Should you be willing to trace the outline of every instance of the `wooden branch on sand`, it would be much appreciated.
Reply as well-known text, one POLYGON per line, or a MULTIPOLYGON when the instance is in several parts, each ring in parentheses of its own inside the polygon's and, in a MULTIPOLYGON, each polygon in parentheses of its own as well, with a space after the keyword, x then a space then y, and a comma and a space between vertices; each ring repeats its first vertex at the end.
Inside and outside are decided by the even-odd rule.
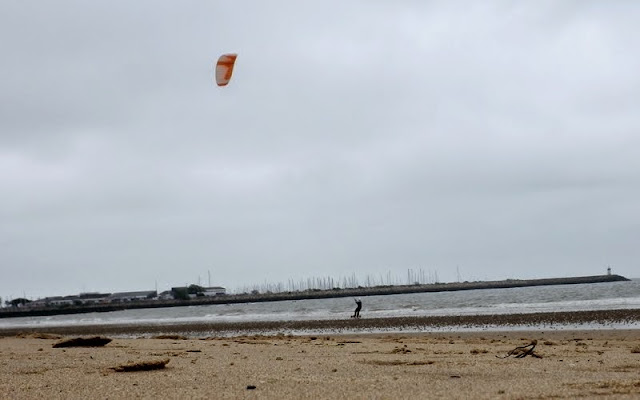
POLYGON ((165 358, 164 360, 136 362, 122 365, 115 367, 110 368, 117 372, 126 372, 145 371, 159 369, 163 369, 170 360, 165 358))
POLYGON ((502 357, 496 355, 497 358, 507 358, 513 356, 516 358, 523 358, 529 355, 536 358, 543 358, 539 354, 535 353, 534 350, 537 344, 537 340, 533 340, 527 345, 523 346, 519 346, 509 352, 506 356, 502 357))

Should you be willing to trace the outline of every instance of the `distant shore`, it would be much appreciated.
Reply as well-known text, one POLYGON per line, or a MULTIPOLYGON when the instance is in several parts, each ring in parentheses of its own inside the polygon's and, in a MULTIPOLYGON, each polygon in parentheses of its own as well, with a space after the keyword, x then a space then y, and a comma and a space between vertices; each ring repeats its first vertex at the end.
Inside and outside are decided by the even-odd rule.
POLYGON ((539 286, 584 284, 629 281, 629 279, 619 275, 598 275, 592 276, 522 280, 512 279, 497 281, 464 282, 383 286, 322 290, 309 290, 297 292, 290 292, 255 294, 243 294, 225 295, 213 297, 200 297, 189 300, 148 300, 126 303, 73 306, 60 307, 20 308, 13 307, 0 309, 0 318, 30 317, 99 312, 109 312, 130 309, 157 308, 219 304, 228 304, 316 299, 348 297, 358 297, 431 292, 494 289, 539 286))
POLYGON ((138 336, 165 334, 172 334, 191 337, 214 336, 230 336, 250 334, 264 334, 320 331, 336 334, 361 333, 387 331, 393 332, 412 331, 428 332, 441 329, 458 330, 472 329, 479 330, 500 327, 507 329, 520 328, 536 328, 544 326, 551 330, 568 325, 593 324, 605 328, 616 324, 632 328, 640 326, 640 309, 620 309, 616 310, 584 311, 486 315, 440 316, 429 316, 349 319, 281 321, 217 322, 200 322, 153 324, 96 324, 61 326, 44 326, 0 328, 0 338, 23 333, 46 333, 62 335, 105 335, 138 336))

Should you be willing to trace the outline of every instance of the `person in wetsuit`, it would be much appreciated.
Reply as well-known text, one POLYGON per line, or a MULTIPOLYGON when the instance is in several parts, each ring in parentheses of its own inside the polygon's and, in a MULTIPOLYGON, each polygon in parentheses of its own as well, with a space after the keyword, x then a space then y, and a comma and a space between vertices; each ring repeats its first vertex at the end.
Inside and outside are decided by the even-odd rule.
POLYGON ((360 299, 355 299, 357 306, 353 315, 352 318, 360 318, 360 311, 362 308, 362 303, 360 299))

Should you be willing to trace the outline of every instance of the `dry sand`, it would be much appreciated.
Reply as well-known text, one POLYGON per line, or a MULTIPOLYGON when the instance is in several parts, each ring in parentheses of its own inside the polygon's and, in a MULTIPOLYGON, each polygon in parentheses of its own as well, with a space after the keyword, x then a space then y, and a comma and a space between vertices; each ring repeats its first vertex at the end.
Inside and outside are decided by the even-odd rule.
POLYGON ((32 335, 0 338, 0 397, 10 399, 57 399, 182 398, 340 399, 495 398, 640 398, 640 330, 594 330, 590 331, 553 331, 395 334, 389 335, 271 336, 195 339, 116 339, 102 348, 52 348, 59 339, 42 339, 32 335), (165 369, 134 372, 116 372, 112 368, 131 362, 155 361, 170 359, 165 369), (536 351, 542 358, 496 358, 534 339, 538 341, 536 351))

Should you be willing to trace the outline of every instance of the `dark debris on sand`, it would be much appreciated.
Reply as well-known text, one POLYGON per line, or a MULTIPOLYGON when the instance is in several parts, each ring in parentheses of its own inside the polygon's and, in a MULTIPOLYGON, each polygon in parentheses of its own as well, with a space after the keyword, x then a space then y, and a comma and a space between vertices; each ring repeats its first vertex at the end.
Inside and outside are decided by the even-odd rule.
POLYGON ((150 370, 163 369, 169 363, 170 359, 163 359, 163 360, 135 362, 118 366, 116 367, 112 367, 111 369, 117 372, 127 372, 146 371, 150 370))
POLYGON ((104 346, 112 341, 112 339, 104 337, 96 336, 95 337, 85 338, 81 338, 83 337, 69 339, 56 343, 51 347, 55 348, 78 347, 100 347, 104 346))

